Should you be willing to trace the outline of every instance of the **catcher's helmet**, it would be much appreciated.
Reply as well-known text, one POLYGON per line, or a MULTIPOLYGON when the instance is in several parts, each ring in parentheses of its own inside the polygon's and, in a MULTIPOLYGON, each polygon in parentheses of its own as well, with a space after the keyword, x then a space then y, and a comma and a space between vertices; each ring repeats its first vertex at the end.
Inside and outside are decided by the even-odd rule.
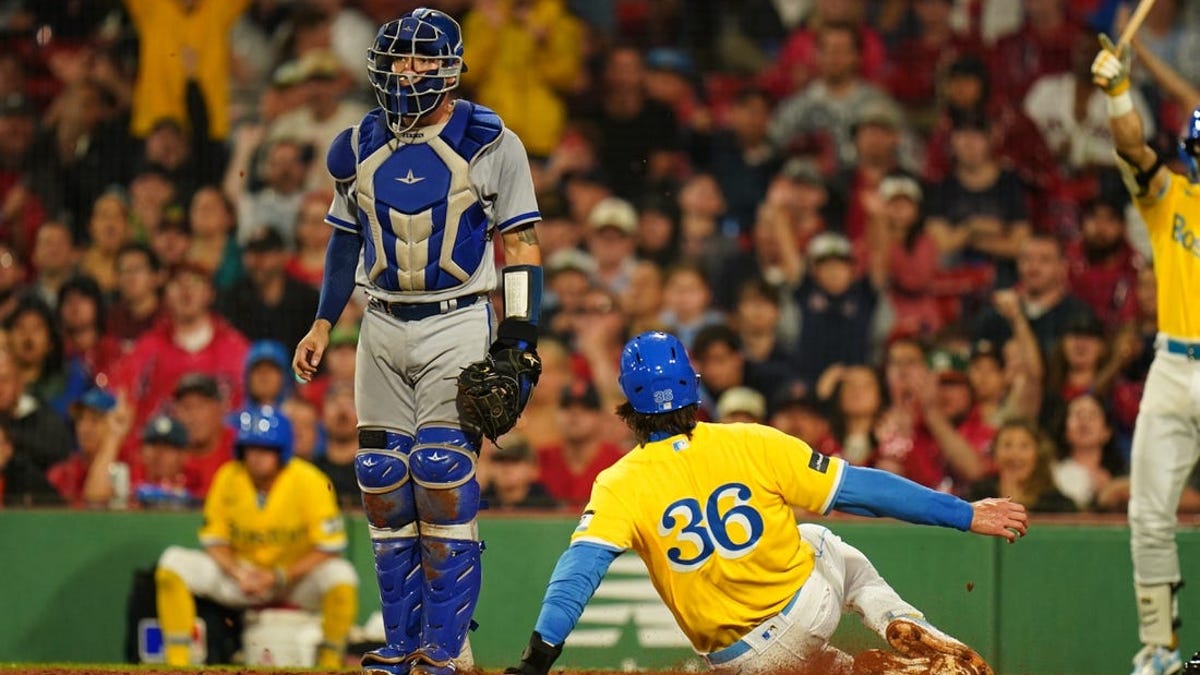
POLYGON ((1190 181, 1194 183, 1200 182, 1200 107, 1197 107, 1188 118, 1180 137, 1178 149, 1180 158, 1186 168, 1190 181))
POLYGON ((693 368, 683 345, 675 336, 660 331, 649 331, 634 337, 624 347, 621 358, 619 382, 626 397, 635 411, 646 414, 668 413, 699 402, 699 376, 693 368))
POLYGON ((244 447, 257 447, 273 449, 279 452, 281 466, 289 461, 293 453, 293 433, 292 426, 288 419, 272 406, 267 405, 255 408, 249 408, 238 413, 236 421, 236 436, 234 446, 234 453, 238 460, 243 459, 244 447))
POLYGON ((467 70, 462 58, 463 48, 460 26, 452 17, 440 11, 426 8, 417 8, 398 19, 382 25, 373 44, 368 50, 367 68, 378 101, 385 114, 389 128, 398 135, 414 127, 420 117, 437 109, 449 91, 458 86, 461 73, 467 70), (402 73, 393 72, 393 62, 402 58, 437 61, 437 68, 412 79, 402 73))

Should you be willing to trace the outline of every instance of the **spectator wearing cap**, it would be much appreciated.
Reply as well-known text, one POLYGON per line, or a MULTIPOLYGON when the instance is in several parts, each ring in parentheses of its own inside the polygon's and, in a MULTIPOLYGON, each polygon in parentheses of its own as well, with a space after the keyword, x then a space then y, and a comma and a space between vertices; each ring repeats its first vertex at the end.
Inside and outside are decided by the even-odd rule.
POLYGON ((62 330, 65 383, 63 396, 66 401, 71 401, 87 390, 93 381, 106 381, 111 368, 121 356, 120 344, 114 337, 106 332, 106 304, 102 290, 94 280, 87 276, 77 276, 66 283, 60 290, 57 314, 58 324, 62 330))
POLYGON ((812 386, 828 364, 837 363, 852 365, 868 363, 873 349, 873 329, 879 304, 878 292, 867 277, 856 273, 852 246, 844 236, 834 233, 823 233, 810 240, 804 278, 795 296, 801 316, 799 345, 795 351, 798 376, 812 386))
POLYGON ((152 249, 145 243, 131 242, 120 247, 115 259, 116 293, 108 309, 105 333, 118 341, 121 353, 126 353, 131 350, 134 342, 162 317, 161 290, 164 282, 160 261, 152 249))
POLYGON ((538 463, 530 442, 518 433, 514 432, 500 438, 487 458, 489 483, 481 495, 481 500, 487 503, 489 509, 499 511, 555 508, 558 503, 538 479, 538 463))
POLYGON ((0 420, 7 429, 17 462, 31 467, 38 472, 44 472, 54 464, 69 457, 74 445, 74 440, 62 417, 32 394, 26 392, 15 360, 10 350, 0 350, 0 420))
POLYGON ((25 294, 19 299, 15 308, 3 321, 3 328, 7 332, 8 346, 26 391, 48 405, 65 418, 67 411, 67 402, 63 397, 66 387, 66 380, 64 371, 62 335, 53 309, 34 294, 25 294))
POLYGON ((671 108, 680 127, 685 130, 686 142, 695 135, 710 132, 714 121, 712 113, 702 95, 691 56, 684 50, 673 47, 655 47, 647 52, 645 57, 647 97, 671 108))
POLYGON ((716 421, 722 423, 733 423, 737 422, 761 424, 765 421, 767 414, 765 397, 760 393, 748 387, 741 386, 730 388, 723 392, 718 399, 716 405, 716 421))
POLYGON ((128 406, 120 401, 108 390, 95 386, 71 405, 71 417, 74 425, 76 452, 68 458, 50 468, 46 475, 67 504, 72 507, 95 507, 104 505, 114 498, 114 487, 110 477, 110 467, 117 461, 120 448, 130 428, 131 413, 128 406))
POLYGON ((23 259, 28 259, 38 226, 47 218, 47 204, 54 204, 54 190, 58 187, 56 183, 38 182, 33 151, 36 125, 34 108, 23 93, 12 93, 0 96, 0 238, 10 243, 23 259))
POLYGON ((1067 244, 1066 251, 1070 285, 1073 293, 1087 304, 1108 330, 1112 331, 1133 319, 1137 313, 1137 298, 1138 270, 1146 264, 1129 243, 1126 233, 1127 223, 1125 215, 1126 200, 1117 198, 1113 195, 1102 195, 1083 204, 1080 237, 1067 244))
POLYGON ((130 351, 115 364, 111 377, 114 388, 124 392, 136 403, 135 426, 139 429, 151 415, 171 399, 173 392, 183 376, 190 373, 204 373, 219 382, 231 409, 239 409, 243 400, 243 370, 249 343, 242 334, 211 310, 214 294, 211 280, 204 270, 193 265, 181 264, 171 269, 166 282, 164 295, 165 319, 141 336, 130 351))
POLYGON ((60 288, 69 279, 77 274, 78 268, 79 254, 71 228, 64 222, 59 220, 50 220, 41 224, 37 232, 30 261, 33 275, 29 288, 52 309, 57 302, 60 288))
POLYGON ((322 424, 326 435, 325 453, 314 461, 314 465, 330 479, 340 507, 344 509, 356 510, 362 508, 362 494, 356 477, 354 461, 358 450, 358 419, 355 407, 355 395, 353 383, 337 382, 328 387, 325 392, 321 415, 322 424))
MULTIPOLYGON (((267 134, 268 141, 284 138, 295 139, 310 146, 314 157, 323 158, 327 155, 330 143, 340 132, 358 123, 368 111, 367 106, 347 96, 351 82, 335 54, 329 50, 319 48, 307 52, 298 59, 299 87, 303 101, 301 105, 283 114, 270 125, 267 134)), ((311 162, 306 183, 308 189, 334 189, 333 180, 322 161, 311 162)), ((361 65, 356 62, 354 71, 364 71, 361 65)))
POLYGON ((293 379, 290 375, 290 359, 286 347, 281 343, 271 340, 260 340, 252 343, 246 356, 245 377, 246 407, 256 409, 264 405, 279 406, 291 393, 293 379))
POLYGON ((692 162, 715 178, 727 203, 727 216, 736 223, 740 232, 749 232, 755 222, 757 209, 773 178, 781 168, 781 158, 766 138, 771 112, 771 99, 764 90, 747 86, 736 95, 728 113, 728 122, 709 136, 692 145, 692 162))
POLYGON ((801 90, 782 101, 774 112, 768 134, 775 146, 786 154, 815 154, 820 156, 827 176, 835 169, 852 166, 856 160, 852 129, 860 111, 870 102, 887 97, 880 89, 863 79, 861 70, 862 56, 861 36, 855 26, 844 23, 832 23, 823 26, 815 36, 816 58, 816 77, 801 90))
POLYGON ((476 100, 497 112, 511 129, 519 135, 532 156, 549 156, 563 134, 568 122, 567 96, 576 90, 583 68, 584 44, 584 27, 562 0, 533 0, 521 3, 492 3, 468 12, 463 20, 464 69, 462 82, 476 91, 476 100))
POLYGON ((62 505, 64 501, 54 486, 48 481, 44 470, 37 467, 26 453, 17 453, 9 432, 4 426, 0 424, 0 504, 6 507, 62 505))
POLYGON ((993 288, 1007 288, 1015 282, 1014 262, 1024 241, 1031 233, 1026 190, 1016 174, 1001 165, 993 150, 993 140, 988 119, 979 113, 964 113, 955 120, 950 138, 953 166, 951 171, 934 189, 930 198, 928 227, 941 255, 943 268, 964 267, 990 269, 994 274, 993 288))
POLYGON ((556 500, 573 508, 581 507, 588 502, 592 485, 599 473, 620 459, 623 454, 616 445, 602 439, 601 395, 589 381, 575 380, 563 389, 560 396, 560 426, 562 433, 562 444, 536 448, 541 481, 556 500))
POLYGON ((131 128, 134 135, 141 138, 146 136, 155 122, 163 117, 185 120, 186 92, 189 80, 196 83, 205 103, 209 134, 212 139, 224 139, 229 133, 230 28, 250 3, 246 0, 187 0, 172 2, 159 2, 155 0, 124 0, 139 37, 139 67, 133 95, 131 128))
POLYGON ((218 289, 223 291, 232 287, 243 275, 242 252, 234 236, 236 226, 234 205, 225 194, 215 187, 209 186, 200 189, 192 197, 187 214, 190 236, 186 260, 208 271, 218 289))
POLYGON ((869 207, 883 179, 891 175, 908 175, 909 168, 913 166, 912 143, 907 131, 907 122, 901 108, 889 99, 881 98, 867 103, 857 112, 850 130, 856 161, 851 165, 843 167, 832 177, 829 187, 840 195, 840 199, 846 206, 845 218, 841 230, 853 242, 865 238, 871 214, 869 207))
POLYGON ((996 428, 981 416, 979 408, 975 406, 969 378, 967 357, 950 349, 941 348, 930 351, 928 358, 933 385, 920 388, 920 423, 925 426, 945 457, 955 494, 966 494, 970 485, 995 471, 989 451, 996 428))
POLYGON ((605 177, 614 194, 630 201, 636 201, 640 195, 670 181, 670 177, 678 165, 676 153, 680 150, 679 126, 670 107, 647 98, 645 90, 645 65, 638 48, 631 46, 618 46, 609 51, 603 67, 599 90, 600 102, 595 108, 585 113, 581 121, 589 126, 595 138, 604 139, 595 149, 598 167, 605 177))
MULTIPOLYGON (((319 289, 322 281, 325 267, 325 252, 333 230, 324 220, 333 196, 333 191, 314 190, 305 193, 302 199, 295 226, 295 249, 288 258, 285 267, 286 274, 291 278, 313 288, 319 289)), ((539 238, 544 226, 539 222, 539 238)))
POLYGON ((595 204, 588 217, 589 230, 586 239, 587 249, 595 263, 594 281, 614 293, 621 293, 629 282, 635 247, 635 234, 638 222, 637 212, 631 203, 618 197, 609 197, 595 204))
POLYGON ((877 288, 886 288, 888 302, 894 315, 892 334, 931 335, 943 326, 948 319, 936 294, 938 252, 935 244, 925 227, 922 187, 915 178, 901 174, 886 176, 880 183, 876 195, 864 201, 869 213, 868 235, 865 240, 867 271, 877 288))
POLYGON ((184 464, 185 486, 191 494, 201 498, 205 496, 220 466, 233 458, 234 430, 225 424, 226 415, 230 409, 220 383, 213 377, 202 372, 191 372, 182 377, 174 389, 171 407, 172 413, 182 424, 186 430, 189 443, 188 455, 184 464))
POLYGON ((218 309, 237 329, 252 340, 275 340, 287 345, 297 344, 304 336, 316 311, 319 294, 317 290, 288 276, 285 269, 288 256, 283 239, 277 230, 267 227, 257 231, 245 242, 243 256, 246 276, 220 297, 218 309))
POLYGON ((138 464, 132 474, 132 497, 136 504, 145 509, 177 509, 192 508, 200 502, 199 496, 188 492, 184 468, 188 455, 189 441, 186 429, 180 421, 170 415, 162 414, 151 418, 142 430, 138 464))

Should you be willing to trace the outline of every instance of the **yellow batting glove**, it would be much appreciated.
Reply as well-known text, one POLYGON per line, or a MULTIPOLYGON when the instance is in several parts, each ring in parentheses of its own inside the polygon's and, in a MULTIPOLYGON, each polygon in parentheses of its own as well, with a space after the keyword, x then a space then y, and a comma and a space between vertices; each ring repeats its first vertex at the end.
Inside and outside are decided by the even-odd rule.
POLYGON ((1130 49, 1123 47, 1118 50, 1107 35, 1101 34, 1099 38, 1102 49, 1096 56, 1091 67, 1092 78, 1094 83, 1101 88, 1111 97, 1116 97, 1128 91, 1130 87, 1130 76, 1132 56, 1130 49))

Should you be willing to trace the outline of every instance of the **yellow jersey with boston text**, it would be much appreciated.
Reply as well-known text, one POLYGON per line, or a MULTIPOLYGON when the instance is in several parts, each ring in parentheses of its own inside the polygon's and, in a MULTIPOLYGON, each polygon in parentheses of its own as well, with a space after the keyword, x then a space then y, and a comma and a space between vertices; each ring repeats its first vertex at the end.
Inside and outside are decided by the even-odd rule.
POLYGON ((599 475, 572 542, 588 542, 616 550, 633 549, 644 561, 657 591, 698 653, 708 653, 732 644, 758 624, 782 610, 812 573, 814 552, 799 536, 793 506, 824 514, 831 508, 844 471, 842 460, 817 453, 804 442, 764 425, 699 423, 689 439, 683 435, 641 445, 599 475))
POLYGON ((1154 270, 1157 282, 1157 306, 1159 330, 1171 336, 1190 341, 1200 340, 1200 302, 1190 300, 1200 288, 1200 185, 1191 184, 1185 177, 1174 172, 1168 172, 1169 179, 1166 186, 1159 194, 1143 196, 1135 200, 1149 231, 1152 248, 1154 270))
POLYGON ((337 554, 347 547, 347 534, 329 480, 320 469, 300 458, 292 458, 281 470, 264 498, 260 496, 242 462, 234 460, 225 463, 218 471, 205 501, 204 522, 198 535, 203 546, 228 545, 238 557, 263 567, 288 566, 315 549, 337 554))

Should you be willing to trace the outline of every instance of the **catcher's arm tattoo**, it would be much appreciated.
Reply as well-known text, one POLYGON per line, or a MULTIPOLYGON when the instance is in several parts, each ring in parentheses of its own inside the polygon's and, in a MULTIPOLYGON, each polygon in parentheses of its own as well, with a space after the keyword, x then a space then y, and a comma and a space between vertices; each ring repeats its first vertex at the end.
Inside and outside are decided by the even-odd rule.
POLYGON ((526 264, 540 266, 542 263, 540 247, 535 225, 531 224, 514 231, 502 233, 502 240, 505 256, 506 265, 526 264))

